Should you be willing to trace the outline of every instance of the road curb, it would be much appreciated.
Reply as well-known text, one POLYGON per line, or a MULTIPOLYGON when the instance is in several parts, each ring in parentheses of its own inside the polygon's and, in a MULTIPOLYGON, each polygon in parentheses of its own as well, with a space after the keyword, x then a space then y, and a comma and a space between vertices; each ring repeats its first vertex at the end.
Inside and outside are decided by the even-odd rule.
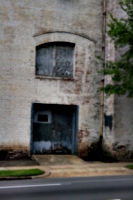
POLYGON ((20 180, 31 179, 31 177, 29 176, 25 176, 27 177, 4 177, 0 178, 0 181, 7 180, 20 180))
POLYGON ((51 174, 52 173, 48 171, 47 170, 44 174, 36 176, 32 176, 31 179, 44 178, 49 177, 51 174))

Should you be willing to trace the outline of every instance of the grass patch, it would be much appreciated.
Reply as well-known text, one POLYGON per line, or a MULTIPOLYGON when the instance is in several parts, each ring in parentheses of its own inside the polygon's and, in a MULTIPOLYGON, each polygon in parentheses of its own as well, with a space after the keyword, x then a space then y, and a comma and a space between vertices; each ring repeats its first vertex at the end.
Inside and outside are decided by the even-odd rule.
POLYGON ((0 177, 17 177, 30 176, 34 176, 44 174, 44 171, 43 171, 39 169, 27 169, 25 170, 1 170, 0 173, 0 177))
POLYGON ((129 165, 125 166, 130 169, 133 169, 133 164, 129 165))

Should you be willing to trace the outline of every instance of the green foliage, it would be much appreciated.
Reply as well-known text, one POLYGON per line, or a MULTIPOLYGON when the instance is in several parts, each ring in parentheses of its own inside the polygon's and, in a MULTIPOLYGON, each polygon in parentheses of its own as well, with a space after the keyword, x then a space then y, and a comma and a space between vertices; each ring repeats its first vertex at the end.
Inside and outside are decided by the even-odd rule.
POLYGON ((122 52, 124 53, 122 54, 120 59, 114 62, 110 61, 106 61, 106 66, 104 62, 104 65, 103 70, 100 72, 104 75, 111 75, 112 77, 113 82, 112 84, 108 84, 101 90, 104 90, 107 95, 115 94, 122 95, 127 94, 129 98, 130 97, 133 97, 133 0, 121 0, 119 3, 121 7, 121 8, 125 13, 125 18, 118 19, 114 18, 112 14, 110 14, 110 21, 109 21, 107 34, 109 35, 111 39, 114 43, 116 49, 120 48, 124 48, 127 50, 122 52))
POLYGON ((131 164, 129 165, 125 166, 130 169, 133 169, 133 164, 131 164))
POLYGON ((33 176, 40 175, 44 173, 45 172, 39 169, 28 169, 26 170, 1 170, 0 173, 0 177, 16 177, 29 176, 33 176))

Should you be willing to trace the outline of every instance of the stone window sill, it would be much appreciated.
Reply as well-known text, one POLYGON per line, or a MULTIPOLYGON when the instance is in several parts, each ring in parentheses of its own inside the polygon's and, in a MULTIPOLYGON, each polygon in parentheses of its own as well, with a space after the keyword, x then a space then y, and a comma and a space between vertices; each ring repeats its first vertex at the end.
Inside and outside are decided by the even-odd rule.
POLYGON ((35 78, 40 79, 46 79, 59 80, 74 80, 74 77, 61 77, 47 76, 39 75, 35 75, 35 78))

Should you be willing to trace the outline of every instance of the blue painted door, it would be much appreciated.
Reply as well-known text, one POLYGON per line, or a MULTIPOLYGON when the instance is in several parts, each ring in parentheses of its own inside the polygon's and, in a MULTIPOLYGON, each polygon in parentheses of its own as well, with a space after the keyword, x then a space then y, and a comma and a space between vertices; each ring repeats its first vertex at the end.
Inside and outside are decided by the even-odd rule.
POLYGON ((76 154, 77 144, 77 135, 76 124, 77 126, 76 117, 76 110, 77 106, 59 105, 36 104, 34 104, 34 105, 34 113, 33 128, 33 132, 32 153, 36 154, 37 153, 41 154, 43 153, 64 154, 76 154))

